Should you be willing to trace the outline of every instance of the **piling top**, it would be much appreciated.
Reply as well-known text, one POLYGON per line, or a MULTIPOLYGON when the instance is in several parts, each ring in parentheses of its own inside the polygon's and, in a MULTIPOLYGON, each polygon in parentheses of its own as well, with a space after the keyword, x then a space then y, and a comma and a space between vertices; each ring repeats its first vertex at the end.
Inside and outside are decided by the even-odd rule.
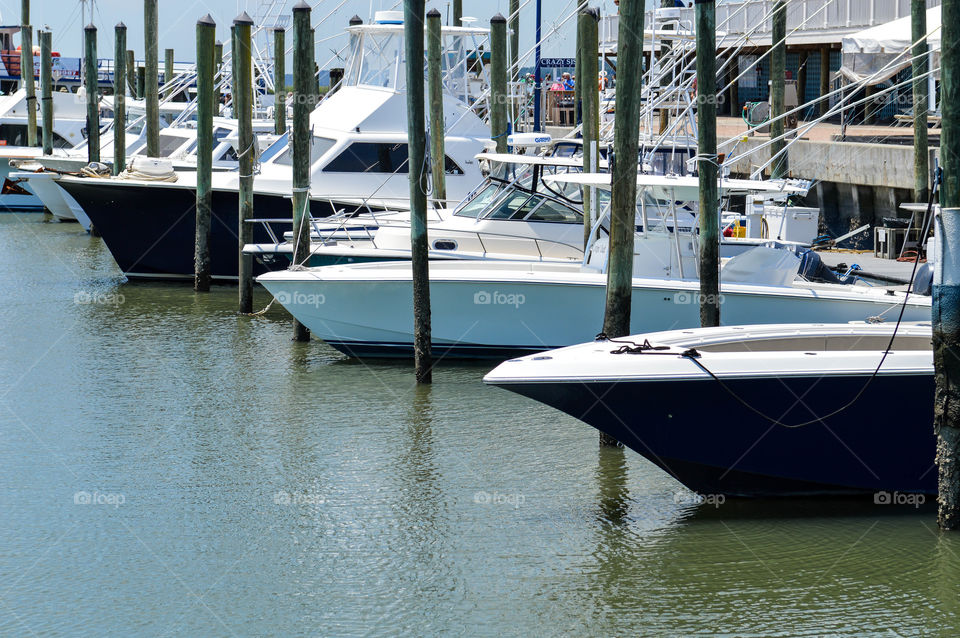
POLYGON ((276 33, 285 32, 285 28, 281 26, 276 26, 272 29, 274 33, 276 33))
POLYGON ((292 9, 294 12, 299 11, 310 11, 311 9, 310 5, 303 0, 299 1, 292 9))
POLYGON ((435 8, 432 8, 426 15, 427 18, 439 18, 441 17, 441 13, 435 8))
POLYGON ((97 30, 96 26, 92 23, 87 24, 84 28, 85 31, 97 31, 97 30))
POLYGON ((121 21, 116 24, 115 27, 116 30, 126 30, 127 28, 125 24, 121 21))
POLYGON ((490 20, 491 23, 506 23, 506 18, 499 13, 495 14, 490 20))
POLYGON ((209 13, 197 20, 197 25, 207 26, 211 26, 215 27, 216 25, 215 21, 209 13))
POLYGON ((234 25, 253 25, 254 23, 251 17, 244 11, 232 21, 234 25))
POLYGON ((349 25, 352 26, 363 24, 363 20, 358 15, 354 15, 349 21, 349 25))

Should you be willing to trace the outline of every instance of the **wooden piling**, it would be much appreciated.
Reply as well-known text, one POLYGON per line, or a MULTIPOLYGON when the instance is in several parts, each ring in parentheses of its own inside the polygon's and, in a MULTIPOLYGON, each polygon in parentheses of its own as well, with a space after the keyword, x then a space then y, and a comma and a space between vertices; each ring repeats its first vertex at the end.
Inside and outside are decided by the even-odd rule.
MULTIPOLYGON (((720 326, 720 304, 719 213, 716 117, 717 112, 715 30, 715 0, 698 0, 695 6, 696 38, 697 110, 699 198, 699 270, 700 292, 699 302, 701 327, 720 326)), ((783 74, 781 73, 781 92, 783 74)))
POLYGON ((941 200, 942 204, 934 278, 932 305, 935 384, 934 428, 937 437, 936 460, 938 468, 938 522, 941 529, 952 530, 960 528, 960 353, 960 228, 960 0, 944 0, 941 5, 941 98, 942 130, 940 144, 943 173, 941 200))
MULTIPOLYGON (((406 68, 406 95, 408 118, 410 217, 414 331, 415 376, 417 383, 432 383, 431 328, 431 316, 428 259, 428 241, 426 219, 426 173, 423 168, 426 150, 424 95, 424 77, 422 64, 407 63, 406 68)), ((424 2, 420 0, 404 0, 404 24, 405 58, 410 62, 424 59, 424 2)), ((498 15, 490 22, 499 32, 496 36, 492 35, 494 68, 498 66, 503 77, 494 77, 492 83, 498 83, 498 90, 504 90, 506 60, 505 19, 498 15)), ((506 127, 504 102, 498 116, 501 126, 506 127)), ((495 101, 494 112, 498 112, 495 101)))
MULTIPOLYGON (((776 0, 772 17, 772 49, 770 59, 770 98, 771 110, 770 137, 773 141, 771 145, 771 155, 776 157, 771 166, 771 178, 776 179, 787 177, 787 163, 785 132, 785 112, 786 34, 786 0, 776 0)), ((701 90, 698 78, 698 95, 701 90)), ((715 60, 712 66, 715 68, 715 60)))
POLYGON ((25 26, 30 24, 30 0, 21 0, 21 26, 25 26))
POLYGON ((125 23, 121 22, 115 25, 114 96, 114 123, 113 130, 114 134, 113 145, 114 150, 113 175, 117 175, 124 169, 125 161, 126 97, 125 95, 127 80, 126 40, 127 30, 125 23))
POLYGON ((462 0, 453 0, 453 26, 462 26, 462 18, 463 14, 462 5, 462 0))
POLYGON ((87 138, 88 162, 100 162, 100 126, 99 119, 97 59, 97 28, 92 24, 88 24, 84 29, 84 48, 85 56, 84 67, 85 77, 87 117, 87 138))
MULTIPOLYGON (((28 24, 24 24, 21 28, 21 80, 26 92, 27 140, 27 146, 34 147, 38 146, 38 135, 36 93, 34 70, 32 27, 28 24)), ((24 5, 29 12, 28 5, 25 1, 24 5)))
POLYGON ((283 27, 276 27, 273 29, 274 39, 274 132, 277 136, 286 132, 285 53, 285 31, 283 27))
POLYGON ((603 332, 612 338, 630 334, 633 254, 636 207, 638 142, 640 119, 640 81, 642 66, 642 44, 636 34, 643 33, 644 5, 643 0, 622 0, 620 4, 617 99, 614 127, 614 150, 615 158, 612 177, 610 245, 608 258, 606 302, 603 332))
POLYGON ((154 158, 159 157, 159 109, 158 72, 158 0, 144 0, 144 27, 145 47, 144 80, 146 120, 147 155, 154 158))
POLYGON ((41 73, 41 97, 42 139, 43 155, 49 155, 53 153, 53 113, 52 90, 52 34, 48 31, 39 31, 39 41, 41 52, 41 61, 40 65, 41 73))
MULTIPOLYGON (((293 162, 292 202, 293 208, 293 266, 306 266, 310 252, 309 194, 311 171, 311 139, 309 119, 313 106, 314 66, 314 52, 312 46, 311 7, 301 0, 293 9, 293 64, 294 88, 292 138, 293 162)), ((309 330, 295 319, 294 324, 294 341, 308 341, 310 337, 309 330)))
POLYGON ((820 87, 819 92, 822 99, 819 103, 820 116, 826 115, 830 107, 829 98, 823 98, 830 93, 830 45, 822 45, 820 48, 820 64, 819 81, 820 87))
MULTIPOLYGON (((174 49, 170 48, 166 48, 165 51, 164 76, 164 84, 169 84, 173 79, 175 74, 174 69, 174 49)), ((173 89, 168 89, 165 93, 164 98, 167 99, 173 94, 173 89)))
POLYGON ((144 66, 138 66, 136 72, 136 95, 138 99, 144 99, 146 92, 146 72, 144 66))
POLYGON ((491 138, 495 141, 497 153, 506 153, 508 148, 507 139, 509 132, 509 100, 508 89, 506 20, 499 12, 490 21, 491 62, 490 67, 491 78, 490 115, 491 138))
POLYGON ((929 99, 927 74, 928 70, 928 46, 925 38, 927 34, 926 15, 926 0, 911 0, 911 20, 912 32, 911 39, 915 44, 911 50, 913 80, 912 85, 914 149, 914 173, 915 177, 914 202, 926 202, 929 197, 928 130, 928 117, 929 99))
POLYGON ((199 292, 206 292, 210 290, 211 282, 211 266, 210 237, 212 214, 212 167, 214 102, 215 64, 214 42, 216 35, 216 24, 212 17, 208 14, 196 22, 197 76, 197 171, 195 241, 195 268, 194 289, 199 292))
POLYGON ((255 154, 252 124, 253 110, 253 80, 251 34, 254 20, 244 11, 233 21, 232 34, 232 61, 233 115, 238 121, 239 153, 239 199, 238 222, 239 287, 238 296, 240 313, 249 313, 253 312, 253 255, 243 254, 243 246, 253 242, 253 226, 248 220, 253 219, 253 191, 255 154))
MULTIPOLYGON (((599 13, 596 9, 588 7, 580 12, 578 19, 582 45, 578 53, 581 60, 581 69, 576 82, 581 87, 582 113, 583 172, 598 173, 599 163, 599 132, 600 126, 599 103, 599 63, 598 56, 599 46, 598 35, 599 13)), ((597 215, 597 202, 593 188, 585 187, 583 191, 584 236, 584 248, 588 244, 593 222, 597 215)))
POLYGON ((214 102, 214 116, 219 116, 221 111, 221 102, 222 88, 221 84, 223 80, 222 66, 223 64, 223 42, 217 41, 214 48, 215 52, 214 54, 215 68, 216 72, 215 77, 214 102))
POLYGON ((431 170, 434 205, 439 208, 446 206, 445 170, 446 166, 445 145, 445 123, 444 119, 441 54, 442 50, 442 34, 441 13, 433 8, 427 15, 426 27, 427 35, 428 86, 430 109, 430 148, 431 170))
MULTIPOLYGON (((617 105, 614 124, 614 153, 616 160, 612 172, 611 217, 610 226, 605 309, 603 332, 612 339, 630 334, 634 240, 637 194, 637 161, 639 150, 640 98, 642 63, 642 39, 636 36, 644 31, 644 0, 620 0, 618 42, 617 105)), ((620 445, 615 439, 601 433, 600 445, 620 445)))
POLYGON ((125 53, 126 74, 128 95, 132 98, 137 98, 137 82, 135 61, 134 52, 128 49, 125 53))

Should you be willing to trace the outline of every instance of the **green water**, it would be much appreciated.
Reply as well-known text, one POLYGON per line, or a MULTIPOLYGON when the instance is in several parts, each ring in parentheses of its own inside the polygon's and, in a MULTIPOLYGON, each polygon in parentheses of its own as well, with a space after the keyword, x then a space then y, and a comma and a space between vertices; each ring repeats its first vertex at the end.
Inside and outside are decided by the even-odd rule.
MULTIPOLYGON (((548 408, 480 383, 489 365, 444 365, 430 388, 415 388, 407 363, 353 363, 321 343, 292 344, 289 319, 281 309, 254 320, 235 316, 235 289, 221 288, 202 296, 183 286, 124 283, 104 246, 74 225, 42 223, 39 215, 0 215, 0 506, 0 636, 614 636, 957 635, 960 631, 960 535, 942 536, 930 509, 879 507, 860 501, 727 502, 718 507, 686 503, 680 485, 630 450, 599 450, 594 430, 548 408)), ((270 300, 260 289, 257 307, 270 300)))

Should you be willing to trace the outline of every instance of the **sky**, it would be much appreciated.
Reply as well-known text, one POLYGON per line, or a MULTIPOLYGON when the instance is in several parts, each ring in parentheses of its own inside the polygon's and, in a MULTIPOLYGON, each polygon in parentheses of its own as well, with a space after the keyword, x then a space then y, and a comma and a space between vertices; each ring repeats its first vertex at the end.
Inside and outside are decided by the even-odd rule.
MULTIPOLYGON (((217 21, 217 39, 228 43, 230 26, 234 18, 245 10, 255 19, 265 11, 261 7, 283 7, 283 14, 290 16, 290 10, 298 0, 159 0, 159 56, 162 63, 164 48, 174 48, 176 62, 192 62, 195 58, 195 25, 197 20, 208 12, 217 21)), ((340 33, 354 14, 368 21, 372 10, 390 9, 395 1, 402 10, 400 0, 307 0, 313 7, 313 23, 317 30, 317 62, 322 66, 346 40, 340 33)), ((65 57, 81 57, 82 27, 90 21, 90 0, 86 2, 87 11, 81 19, 81 0, 31 0, 31 21, 34 27, 53 30, 53 48, 65 57)), ((94 0, 93 23, 98 29, 98 53, 100 57, 113 57, 113 27, 122 20, 127 27, 128 48, 133 49, 138 60, 143 58, 143 3, 139 0, 94 0)), ((476 26, 488 26, 490 18, 498 12, 507 15, 510 0, 463 0, 464 16, 477 17, 476 26)), ((543 48, 544 57, 573 57, 575 53, 575 20, 569 20, 543 48)), ((542 22, 545 35, 556 22, 569 15, 577 0, 542 0, 542 22)), ((535 0, 521 0, 520 50, 524 53, 534 45, 535 0)), ((20 0, 0 0, 0 14, 3 26, 20 24, 20 0)), ((446 19, 452 3, 447 0, 427 0, 425 9, 437 8, 446 19)), ((591 4, 606 12, 614 12, 613 0, 593 0, 591 4)), ((288 35, 288 48, 292 38, 288 35)))

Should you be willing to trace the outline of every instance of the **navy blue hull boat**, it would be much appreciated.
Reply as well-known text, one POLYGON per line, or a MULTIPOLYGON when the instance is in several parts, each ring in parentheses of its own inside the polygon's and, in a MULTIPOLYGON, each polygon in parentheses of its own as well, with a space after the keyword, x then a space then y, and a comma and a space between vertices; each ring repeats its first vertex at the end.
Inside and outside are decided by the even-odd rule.
POLYGON ((895 326, 883 324, 724 327, 666 332, 584 344, 505 362, 485 377, 485 381, 547 404, 581 420, 616 439, 654 463, 696 493, 750 497, 873 494, 880 503, 889 493, 937 493, 937 471, 934 463, 933 398, 934 386, 930 324, 901 325, 888 353, 895 326))

